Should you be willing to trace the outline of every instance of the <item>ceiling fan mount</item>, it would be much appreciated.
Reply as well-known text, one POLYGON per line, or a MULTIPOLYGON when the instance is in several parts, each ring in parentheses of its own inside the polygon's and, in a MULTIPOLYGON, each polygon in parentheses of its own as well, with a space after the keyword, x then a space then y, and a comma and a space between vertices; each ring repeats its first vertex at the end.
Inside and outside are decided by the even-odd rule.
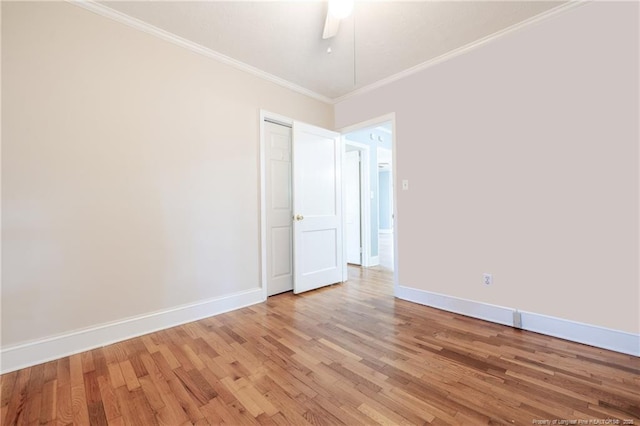
POLYGON ((348 17, 352 13, 354 6, 354 0, 329 0, 327 12, 322 38, 327 39, 334 37, 338 32, 340 21, 348 17))

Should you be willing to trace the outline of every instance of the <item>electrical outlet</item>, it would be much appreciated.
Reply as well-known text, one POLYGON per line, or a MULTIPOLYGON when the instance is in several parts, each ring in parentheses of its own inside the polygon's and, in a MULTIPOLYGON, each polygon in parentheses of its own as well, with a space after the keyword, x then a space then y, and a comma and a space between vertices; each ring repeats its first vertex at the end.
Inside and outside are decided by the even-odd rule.
POLYGON ((408 190, 409 188, 409 181, 405 179, 406 180, 402 180, 402 190, 408 190))
POLYGON ((491 285, 493 280, 492 275, 493 274, 485 273, 483 275, 483 283, 486 285, 491 285))

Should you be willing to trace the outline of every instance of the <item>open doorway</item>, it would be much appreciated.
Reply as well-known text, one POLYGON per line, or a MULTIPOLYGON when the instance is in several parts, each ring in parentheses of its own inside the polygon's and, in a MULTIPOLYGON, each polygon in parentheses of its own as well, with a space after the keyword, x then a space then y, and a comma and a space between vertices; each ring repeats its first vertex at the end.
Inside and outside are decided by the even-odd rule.
POLYGON ((378 266, 390 270, 395 270, 394 247, 394 231, 395 227, 394 200, 393 121, 392 117, 376 120, 342 130, 345 157, 344 166, 345 243, 346 263, 368 267, 378 266))

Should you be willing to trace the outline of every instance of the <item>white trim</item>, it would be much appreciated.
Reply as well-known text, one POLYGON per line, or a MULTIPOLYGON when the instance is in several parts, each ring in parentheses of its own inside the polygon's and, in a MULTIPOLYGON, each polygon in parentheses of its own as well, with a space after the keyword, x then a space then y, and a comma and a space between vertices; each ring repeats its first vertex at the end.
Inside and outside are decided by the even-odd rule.
POLYGON ((70 3, 100 15, 162 39, 197 53, 269 81, 296 92, 328 104, 336 104, 349 98, 369 92, 448 60, 530 25, 559 14, 580 5, 587 3, 592 0, 571 0, 556 7, 465 45, 393 75, 335 98, 325 96, 225 55, 212 49, 208 48, 120 12, 93 0, 65 0, 70 3))
MULTIPOLYGON (((371 127, 375 127, 376 125, 380 125, 387 122, 391 122, 395 125, 395 113, 389 113, 384 115, 366 120, 361 122, 346 126, 337 130, 342 134, 351 133, 358 130, 371 127)), ((392 132, 395 134, 395 129, 392 124, 392 132)), ((392 148, 394 145, 395 140, 392 140, 392 148)))
POLYGON ((364 86, 346 94, 332 99, 332 104, 337 104, 350 98, 364 94, 424 70, 430 67, 438 64, 475 49, 502 37, 520 30, 530 25, 554 16, 578 6, 582 5, 592 0, 569 0, 569 1, 532 17, 462 46, 448 52, 395 74, 377 81, 371 84, 364 86))
POLYGON ((528 312, 521 312, 523 329, 585 344, 628 354, 638 356, 640 356, 640 335, 602 327, 544 315, 528 312))
MULTIPOLYGON (((341 181, 342 189, 342 240, 343 247, 342 252, 342 283, 347 282, 349 273, 347 260, 348 258, 348 247, 346 216, 346 207, 347 203, 346 196, 345 180, 344 177, 341 181)), ((341 147, 343 161, 342 162, 342 177, 346 176, 345 170, 346 156, 346 148, 344 135, 340 134, 339 138, 341 147)), ((363 256, 364 248, 362 230, 362 216, 360 225, 361 229, 360 241, 361 246, 360 251, 360 264, 362 267, 363 261, 363 256)), ((363 207, 361 203, 360 207, 361 215, 362 213, 363 207)), ((360 154, 360 162, 362 162, 362 154, 360 154)), ((361 185, 362 187, 362 180, 361 185)))
POLYGON ((310 90, 232 58, 214 50, 201 45, 154 26, 150 24, 110 8, 93 0, 65 0, 68 2, 97 14, 164 40, 199 54, 271 82, 293 91, 331 105, 334 101, 330 98, 310 90))
POLYGON ((191 322, 259 303, 263 301, 261 288, 256 288, 220 297, 201 301, 171 308, 164 310, 98 325, 25 343, 2 348, 0 352, 0 358, 2 362, 0 373, 2 374, 64 357, 179 325, 191 322))
MULTIPOLYGON (((522 329, 601 348, 636 356, 640 356, 640 335, 550 316, 530 312, 518 311, 521 313, 522 329)), ((514 327, 512 314, 518 310, 511 308, 498 306, 436 293, 404 286, 397 286, 395 296, 401 299, 483 320, 514 327)))
POLYGON ((398 182, 397 175, 397 141, 396 137, 397 133, 395 113, 391 113, 391 127, 392 135, 391 133, 392 151, 392 165, 391 176, 393 188, 392 189, 392 198, 393 204, 392 208, 393 214, 392 228, 393 232, 393 250, 394 272, 394 293, 399 285, 398 270, 399 270, 398 261, 399 257, 398 252, 398 230, 397 226, 399 217, 397 208, 398 204, 397 197, 398 192, 397 183, 398 182))
POLYGON ((368 261, 367 267, 377 266, 380 264, 379 257, 380 256, 369 256, 368 261))
MULTIPOLYGON (((2 224, 2 198, 1 194, 2 192, 1 188, 3 188, 2 183, 2 173, 0 173, 0 224, 2 224)), ((1 271, 2 267, 1 263, 2 255, 2 244, 0 244, 0 296, 2 293, 2 276, 1 271)), ((2 142, 2 120, 0 120, 0 166, 2 163, 2 148, 1 150, 2 142)), ((2 321, 2 304, 0 300, 0 322, 2 321)), ((2 6, 0 3, 0 27, 2 20, 2 6)), ((0 345, 2 341, 2 327, 0 323, 0 345)), ((2 55, 0 55, 0 75, 2 68, 2 55)), ((2 117, 2 102, 0 101, 0 117, 2 117)), ((2 86, 0 83, 0 100, 2 99, 2 86)), ((2 42, 1 40, 2 36, 2 32, 0 28, 0 46, 2 46, 2 42)), ((0 373, 2 366, 2 358, 0 352, 0 373)))
POLYGON ((379 228, 379 234, 391 234, 393 233, 393 229, 391 228, 387 229, 383 229, 379 228))
POLYGON ((500 324, 511 326, 513 319, 513 309, 483 303, 441 294, 400 285, 397 289, 395 296, 401 299, 444 310, 500 324))
POLYGON ((260 284, 262 289, 263 296, 263 300, 267 300, 268 295, 267 290, 268 277, 266 260, 267 246, 266 248, 267 241, 266 234, 267 230, 266 199, 266 150, 264 138, 266 134, 265 129, 265 119, 268 113, 260 109, 259 138, 259 176, 260 198, 259 212, 260 212, 260 257, 260 270, 261 280, 260 284))

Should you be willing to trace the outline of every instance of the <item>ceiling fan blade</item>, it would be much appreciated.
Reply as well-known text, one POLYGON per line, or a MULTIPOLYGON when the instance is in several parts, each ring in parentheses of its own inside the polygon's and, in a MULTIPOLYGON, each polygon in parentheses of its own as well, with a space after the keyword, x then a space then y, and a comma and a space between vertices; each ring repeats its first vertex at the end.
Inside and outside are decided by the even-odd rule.
POLYGON ((322 38, 324 39, 328 39, 336 35, 339 28, 340 19, 336 18, 329 13, 327 13, 322 38))

